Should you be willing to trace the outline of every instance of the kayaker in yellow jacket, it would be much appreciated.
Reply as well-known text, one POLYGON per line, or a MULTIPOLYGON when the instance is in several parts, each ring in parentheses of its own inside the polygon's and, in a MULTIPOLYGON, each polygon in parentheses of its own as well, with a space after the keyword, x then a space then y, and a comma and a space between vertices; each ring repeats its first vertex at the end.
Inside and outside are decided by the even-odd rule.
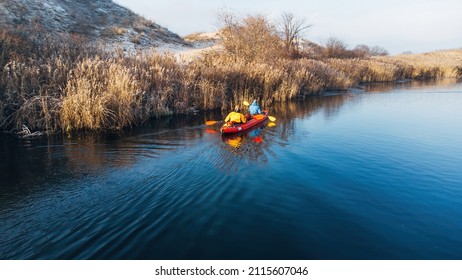
POLYGON ((239 112, 240 109, 238 105, 235 108, 235 110, 229 113, 225 119, 225 121, 229 126, 233 126, 231 125, 241 123, 246 123, 247 120, 243 114, 239 112))

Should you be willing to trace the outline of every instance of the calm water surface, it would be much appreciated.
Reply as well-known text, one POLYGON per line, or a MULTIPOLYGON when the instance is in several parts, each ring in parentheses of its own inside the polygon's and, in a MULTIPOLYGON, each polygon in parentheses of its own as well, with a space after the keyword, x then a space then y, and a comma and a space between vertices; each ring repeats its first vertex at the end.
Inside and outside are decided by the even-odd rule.
POLYGON ((462 259, 462 84, 454 81, 427 84, 411 83, 373 86, 292 103, 282 104, 270 110, 277 119, 275 127, 265 126, 244 135, 224 139, 217 133, 219 126, 205 127, 204 120, 221 119, 222 115, 200 115, 174 119, 164 119, 126 135, 105 137, 89 136, 73 139, 14 140, 6 138, 0 139, 0 259, 462 259))

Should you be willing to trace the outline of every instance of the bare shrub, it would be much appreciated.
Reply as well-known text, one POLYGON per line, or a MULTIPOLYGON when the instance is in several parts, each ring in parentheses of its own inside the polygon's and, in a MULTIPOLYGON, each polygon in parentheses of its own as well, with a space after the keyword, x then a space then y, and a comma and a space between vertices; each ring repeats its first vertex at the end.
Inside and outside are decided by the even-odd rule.
POLYGON ((385 56, 389 55, 389 52, 382 47, 378 46, 373 46, 370 50, 370 52, 369 52, 371 56, 385 56))
POLYGON ((378 46, 370 47, 366 45, 362 44, 360 45, 358 45, 352 50, 356 57, 360 57, 379 56, 385 56, 389 54, 387 50, 386 50, 382 47, 378 46))
POLYGON ((234 16, 226 14, 221 16, 221 20, 223 25, 220 34, 225 50, 232 56, 241 58, 248 62, 269 60, 275 57, 280 57, 282 49, 282 43, 277 33, 275 26, 268 21, 263 15, 249 16, 243 19, 239 19, 234 16))
POLYGON ((330 37, 326 42, 324 48, 324 57, 329 58, 341 58, 341 59, 354 57, 354 53, 352 51, 348 50, 347 46, 344 42, 337 38, 334 37, 330 37))

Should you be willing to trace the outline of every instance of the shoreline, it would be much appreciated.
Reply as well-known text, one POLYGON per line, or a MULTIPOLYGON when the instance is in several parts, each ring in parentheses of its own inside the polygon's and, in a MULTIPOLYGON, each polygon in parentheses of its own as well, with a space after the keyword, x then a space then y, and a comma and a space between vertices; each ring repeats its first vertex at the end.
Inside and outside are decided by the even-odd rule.
POLYGON ((450 50, 419 54, 369 56, 349 50, 338 51, 334 57, 328 47, 312 46, 307 49, 293 50, 289 54, 283 49, 267 46, 276 39, 272 35, 259 46, 246 41, 242 42, 232 34, 218 43, 193 43, 199 48, 176 48, 163 54, 149 52, 128 56, 107 53, 95 47, 83 48, 78 38, 57 38, 42 43, 38 38, 12 32, 0 32, 0 39, 5 49, 0 60, 3 71, 0 78, 0 130, 16 133, 23 131, 27 134, 38 133, 55 134, 60 132, 66 134, 82 131, 97 131, 103 133, 141 126, 147 121, 163 116, 184 114, 214 110, 228 111, 244 100, 257 99, 262 107, 269 108, 275 104, 332 91, 345 91, 365 84, 462 77, 462 50, 450 50), (42 45, 44 51, 22 48, 33 43, 42 45))
MULTIPOLYGON (((45 131, 37 131, 21 136, 22 133, 11 131, 0 131, 0 138, 6 139, 29 140, 40 140, 54 138, 58 139, 64 137, 70 139, 76 139, 82 137, 100 137, 105 138, 107 137, 128 135, 139 130, 143 130, 149 127, 153 123, 161 122, 170 118, 185 120, 190 119, 195 116, 204 117, 209 113, 215 114, 219 115, 218 111, 222 113, 226 111, 223 111, 218 108, 205 111, 197 111, 193 113, 179 113, 161 116, 147 120, 143 124, 119 129, 105 130, 82 130, 69 132, 61 131, 61 130, 49 133, 45 131)), ((372 82, 359 84, 347 89, 329 89, 317 94, 312 94, 290 100, 290 102, 296 102, 313 98, 325 97, 343 95, 350 93, 355 94, 363 94, 369 92, 371 87, 378 86, 382 92, 384 87, 392 89, 396 88, 396 85, 404 84, 409 84, 410 85, 416 83, 414 86, 421 86, 420 83, 428 87, 427 83, 433 84, 437 84, 438 81, 447 81, 449 85, 460 83, 462 82, 462 77, 456 78, 445 78, 421 80, 413 80, 409 79, 405 80, 385 82, 372 82)))

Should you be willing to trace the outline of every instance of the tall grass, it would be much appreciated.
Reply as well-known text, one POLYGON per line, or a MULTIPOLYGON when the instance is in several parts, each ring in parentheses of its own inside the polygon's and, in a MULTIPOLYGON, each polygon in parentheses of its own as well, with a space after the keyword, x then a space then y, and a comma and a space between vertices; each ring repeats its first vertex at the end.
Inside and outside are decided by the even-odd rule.
POLYGON ((0 32, 0 86, 0 130, 18 130, 22 125, 26 125, 33 130, 57 131, 61 128, 60 118, 62 105, 62 99, 69 71, 73 68, 76 62, 87 56, 92 56, 96 53, 95 49, 85 47, 87 43, 84 38, 76 35, 65 35, 54 37, 35 27, 31 28, 18 28, 10 30, 3 28, 0 32))
POLYGON ((379 82, 388 82, 409 79, 420 79, 418 80, 445 78, 456 78, 462 76, 462 50, 450 50, 446 51, 438 51, 430 53, 372 57, 359 59, 360 58, 346 59, 330 59, 325 62, 338 70, 347 74, 354 84, 360 83, 379 82))
POLYGON ((62 104, 62 125, 66 130, 77 129, 101 129, 105 128, 116 129, 131 125, 138 117, 140 113, 136 110, 140 107, 142 95, 138 92, 139 88, 129 69, 111 60, 102 60, 98 57, 92 59, 87 59, 77 64, 75 68, 69 72, 62 104))
POLYGON ((26 62, 19 62, 13 61, 5 65, 1 74, 0 93, 2 104, 0 118, 0 123, 2 128, 14 127, 18 128, 25 124, 35 130, 55 130, 60 128, 59 119, 61 105, 64 86, 67 80, 67 73, 71 68, 69 64, 61 58, 55 58, 47 60, 45 64, 41 64, 36 61, 26 62))
POLYGON ((404 65, 412 69, 412 72, 409 73, 411 79, 426 79, 450 77, 460 77, 462 74, 462 50, 458 50, 436 51, 435 52, 419 54, 407 54, 378 58, 376 59, 385 63, 390 63, 404 65))

